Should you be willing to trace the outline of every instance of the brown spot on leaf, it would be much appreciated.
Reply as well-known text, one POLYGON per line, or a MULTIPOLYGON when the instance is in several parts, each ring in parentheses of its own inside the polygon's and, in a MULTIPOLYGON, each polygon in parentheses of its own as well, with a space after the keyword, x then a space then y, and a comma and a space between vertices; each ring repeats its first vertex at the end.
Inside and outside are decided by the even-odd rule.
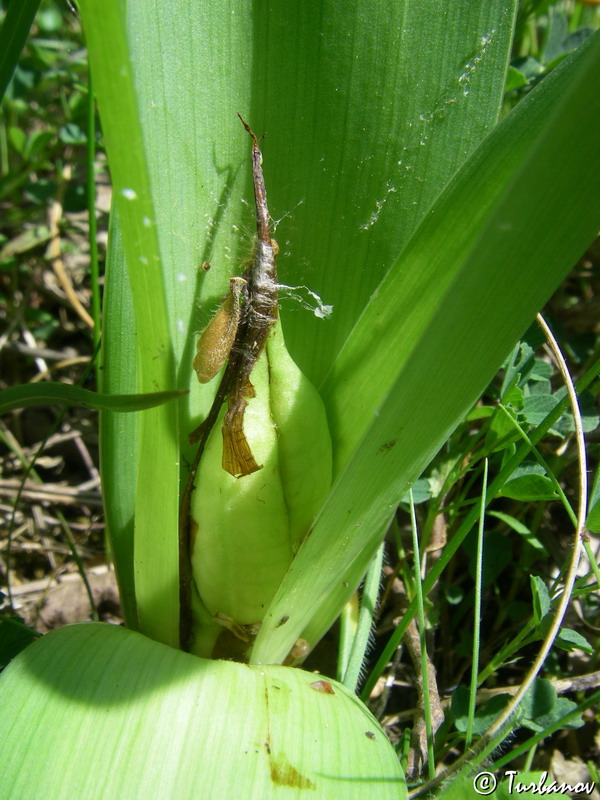
POLYGON ((380 446, 378 452, 384 453, 385 452, 389 452, 396 444, 396 440, 391 440, 387 442, 386 442, 380 446))
POLYGON ((316 691, 332 695, 336 694, 335 693, 334 688, 330 682, 325 680, 319 680, 311 683, 310 686, 312 688, 316 691))
POLYGON ((303 775, 294 767, 293 767, 282 754, 275 756, 270 755, 270 761, 271 779, 275 784, 304 789, 316 790, 316 784, 307 777, 303 775))

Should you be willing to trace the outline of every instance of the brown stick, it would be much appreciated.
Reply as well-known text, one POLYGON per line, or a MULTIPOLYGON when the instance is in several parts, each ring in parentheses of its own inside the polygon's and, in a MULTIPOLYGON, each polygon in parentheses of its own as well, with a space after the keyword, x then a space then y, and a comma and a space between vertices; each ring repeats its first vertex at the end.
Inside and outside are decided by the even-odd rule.
POLYGON ((257 240, 251 264, 243 275, 247 287, 244 293, 246 302, 241 311, 227 366, 206 419, 189 436, 190 444, 199 443, 182 498, 179 523, 180 578, 180 640, 182 649, 189 650, 191 644, 192 626, 191 596, 192 586, 191 563, 191 531, 190 508, 197 470, 209 436, 218 418, 223 403, 228 400, 228 410, 223 423, 223 468, 235 477, 242 477, 261 469, 254 458, 244 432, 244 415, 248 400, 256 395, 250 379, 251 373, 264 347, 271 328, 277 318, 278 308, 277 272, 275 260, 278 250, 277 244, 270 236, 270 220, 262 164, 262 157, 257 136, 238 113, 243 125, 252 138, 252 165, 257 223, 257 240))

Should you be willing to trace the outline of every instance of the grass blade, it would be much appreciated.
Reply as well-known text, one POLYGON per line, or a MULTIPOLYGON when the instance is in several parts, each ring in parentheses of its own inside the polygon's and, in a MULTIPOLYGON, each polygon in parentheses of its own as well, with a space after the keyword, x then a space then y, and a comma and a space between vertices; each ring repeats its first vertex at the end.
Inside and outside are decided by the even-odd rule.
POLYGON ((0 413, 5 413, 18 408, 56 404, 87 407, 99 410, 109 410, 115 412, 132 412, 152 408, 180 397, 184 393, 180 391, 157 392, 145 394, 131 395, 111 395, 90 391, 77 386, 60 383, 47 382, 39 384, 29 384, 4 390, 0 394, 0 413))
POLYGON ((19 0, 19 2, 11 2, 8 7, 2 28, 0 32, 0 100, 4 97, 6 89, 11 79, 28 36, 41 0, 19 0))

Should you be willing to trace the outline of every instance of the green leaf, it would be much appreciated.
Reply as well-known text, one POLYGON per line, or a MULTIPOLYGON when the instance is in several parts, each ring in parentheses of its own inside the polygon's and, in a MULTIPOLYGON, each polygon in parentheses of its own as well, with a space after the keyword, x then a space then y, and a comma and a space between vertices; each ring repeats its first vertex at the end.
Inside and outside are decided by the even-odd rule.
POLYGON ((513 67, 517 69, 520 73, 524 75, 528 83, 532 82, 537 78, 544 73, 544 65, 535 58, 531 56, 526 56, 528 57, 518 59, 513 62, 513 67))
MULTIPOLYGON (((584 392, 578 397, 578 401, 582 420, 582 427, 585 434, 594 431, 599 427, 600 418, 596 405, 596 399, 592 393, 588 392, 584 392)), ((556 425, 555 428, 564 435, 564 433, 574 431, 575 429, 572 413, 569 410, 556 425)), ((566 390, 562 387, 557 393, 557 397, 561 398, 565 396, 566 390)))
POLYGON ((550 611, 551 602, 547 587, 539 576, 530 575, 530 583, 532 591, 535 620, 536 624, 540 623, 542 619, 550 611))
POLYGON ((528 341, 519 341, 506 361, 504 365, 505 373, 501 391, 502 399, 510 389, 511 385, 522 384, 527 380, 533 369, 535 362, 533 345, 528 341))
POLYGON ((163 798, 220 800, 224 798, 258 798, 265 800, 303 795, 326 800, 337 800, 342 796, 361 799, 404 800, 406 787, 397 756, 379 724, 360 701, 341 684, 298 669, 283 667, 254 668, 231 662, 202 660, 119 627, 93 623, 67 626, 50 633, 17 656, 0 677, 3 735, 0 740, 1 798, 84 798, 92 800, 163 798))
MULTIPOLYGON (((552 725, 563 717, 577 709, 578 704, 564 697, 557 697, 555 702, 550 712, 541 715, 534 720, 523 720, 523 726, 533 731, 538 732, 547 731, 552 725)), ((568 721, 561 724, 561 729, 576 729, 582 727, 585 723, 580 714, 568 721)))
POLYGON ((553 7, 549 9, 549 17, 547 31, 547 36, 543 52, 543 59, 545 63, 548 63, 564 53, 564 43, 569 34, 569 25, 567 16, 563 11, 553 7))
POLYGON ((582 650, 592 656, 596 651, 594 647, 589 643, 587 639, 576 631, 568 628, 561 628, 561 629, 554 643, 558 647, 569 652, 576 650, 582 650))
POLYGON ((539 424, 556 405, 561 400, 554 395, 548 394, 535 394, 527 397, 524 404, 523 413, 527 422, 531 425, 535 426, 539 424))
POLYGON ((512 516, 503 512, 495 511, 488 511, 488 516, 495 517, 503 522, 514 530, 526 540, 531 547, 542 552, 546 552, 545 548, 539 540, 530 530, 530 529, 519 520, 512 516))
POLYGON ((65 144, 81 145, 86 143, 86 135, 77 124, 70 122, 60 127, 58 133, 60 140, 65 144))
POLYGON ((554 485, 551 479, 545 475, 544 470, 538 463, 528 461, 521 465, 505 483, 499 494, 510 498, 524 501, 553 500, 558 498, 554 485))
MULTIPOLYGON (((506 694, 500 694, 490 698, 477 709, 475 714, 473 728, 473 734, 483 733, 488 728, 499 715, 507 704, 510 699, 510 695, 506 694)), ((456 729, 462 732, 466 732, 468 725, 468 715, 469 705, 468 703, 469 693, 468 687, 460 686, 452 693, 452 703, 451 707, 454 718, 454 722, 456 729)))
POLYGON ((535 381, 549 381, 553 374, 554 370, 551 364, 539 358, 535 358, 530 376, 530 380, 535 381))
POLYGON ((524 399, 524 394, 521 388, 515 385, 510 388, 504 395, 502 399, 505 405, 509 405, 516 409, 520 409, 523 407, 524 399))
POLYGON ((535 722, 537 718, 547 715, 552 711, 556 703, 557 696, 556 691, 549 680, 540 678, 536 678, 530 689, 526 694, 519 708, 521 719, 535 722))
MULTIPOLYGON (((511 408, 506 408, 506 411, 501 408, 496 408, 492 417, 485 439, 485 444, 490 453, 500 450, 505 449, 510 442, 519 441, 520 437, 513 421, 516 416, 511 408)), ((507 394, 511 394, 521 391, 514 387, 507 394)))
POLYGON ((34 131, 28 136, 26 150, 24 154, 27 159, 34 160, 41 157, 43 153, 55 137, 55 133, 52 131, 34 131))
MULTIPOLYGON (((177 382, 170 325, 177 326, 168 311, 157 228, 158 220, 148 167, 139 112, 139 100, 134 87, 134 69, 124 7, 114 0, 99 4, 88 0, 80 5, 103 123, 103 132, 111 168, 114 202, 124 229, 123 246, 128 276, 123 273, 124 263, 110 265, 107 273, 122 272, 121 279, 129 282, 135 314, 135 324, 114 333, 121 339, 133 339, 137 346, 136 370, 129 363, 122 368, 137 376, 137 391, 170 390, 177 382)), ((133 576, 126 563, 123 569, 134 579, 140 628, 158 640, 176 646, 178 642, 179 604, 178 576, 179 550, 177 533, 179 512, 179 452, 176 410, 162 406, 146 413, 139 422, 139 446, 144 455, 132 472, 129 463, 120 465, 120 472, 137 473, 135 512, 135 548, 129 550, 133 555, 133 576)), ((112 365, 113 349, 108 351, 105 344, 106 365, 112 365)), ((119 381, 107 374, 105 388, 119 381)), ((152 18, 152 25, 159 31, 167 30, 152 18)), ((127 19, 133 14, 133 3, 127 7, 127 19)), ((135 434, 128 436, 127 447, 132 446, 135 434)))
POLYGON ((515 90, 523 86, 527 85, 527 79, 522 71, 513 66, 510 66, 508 71, 506 87, 506 92, 515 90))
MULTIPOLYGON (((420 478, 411 486, 413 497, 413 501, 415 505, 425 502, 432 497, 432 489, 430 480, 425 478, 420 478)), ((408 492, 400 499, 400 503, 409 504, 410 500, 408 492)))
POLYGON ((555 490, 552 481, 544 475, 530 473, 506 482, 499 493, 502 496, 525 502, 545 500, 553 500, 558 499, 558 495, 555 490))
POLYGON ((549 10, 549 21, 547 37, 544 48, 543 59, 548 68, 555 66, 567 54, 578 48, 594 32, 588 28, 581 28, 575 31, 569 31, 569 21, 565 11, 553 5, 549 10))
MULTIPOLYGON (((534 394, 526 398, 523 412, 526 419, 531 425, 538 425, 565 395, 564 388, 555 394, 546 393, 534 394)), ((590 393, 584 393, 578 398, 582 420, 583 432, 591 432, 597 428, 600 420, 595 405, 594 399, 590 393)), ((553 427, 554 432, 562 436, 575 429, 572 414, 567 412, 553 427)))
MULTIPOLYGON (((138 631, 140 626, 135 593, 134 526, 139 454, 138 442, 139 420, 138 415, 102 414, 100 429, 100 445, 103 499, 125 619, 130 628, 138 631)), ((105 368, 102 373, 104 390, 116 394, 135 392, 138 385, 137 352, 135 335, 123 336, 122 331, 136 331, 131 294, 114 292, 115 281, 111 279, 112 265, 124 264, 124 252, 115 210, 111 216, 103 310, 104 318, 112 322, 104 325, 103 340, 103 359, 105 368)), ((171 517, 167 515, 162 521, 167 524, 171 517)), ((169 470, 168 463, 165 469, 165 481, 169 470)), ((162 542, 156 545, 162 549, 162 542)))
POLYGON ((586 527, 591 531, 598 533, 600 533, 600 466, 597 470, 593 481, 591 493, 589 501, 589 509, 586 521, 586 527))
POLYGON ((465 416, 465 421, 469 422, 475 420, 484 419, 488 419, 492 417, 496 411, 495 407, 489 406, 477 405, 465 416))
POLYGON ((108 411, 127 412, 139 411, 155 407, 181 397, 186 392, 177 390, 144 394, 120 395, 111 395, 94 392, 80 387, 62 383, 45 382, 45 383, 28 384, 3 390, 0 394, 0 413, 6 413, 15 409, 21 408, 56 404, 85 407, 108 411))
POLYGON ((24 156, 25 145, 27 137, 25 132, 22 128, 15 126, 10 126, 7 131, 9 143, 12 147, 19 155, 24 156))

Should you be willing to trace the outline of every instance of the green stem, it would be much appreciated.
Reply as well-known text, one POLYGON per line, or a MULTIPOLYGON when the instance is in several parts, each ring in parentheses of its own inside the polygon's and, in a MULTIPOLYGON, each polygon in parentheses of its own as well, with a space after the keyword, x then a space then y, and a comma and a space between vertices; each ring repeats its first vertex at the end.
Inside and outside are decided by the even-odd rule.
POLYGON ((480 636, 481 610, 483 562, 483 537, 485 512, 487 497, 488 462, 487 457, 484 462, 483 488, 481 496, 480 511, 480 518, 478 528, 475 587, 473 640, 471 678, 468 720, 466 735, 466 747, 470 746, 472 740, 476 701, 479 660, 480 636))

